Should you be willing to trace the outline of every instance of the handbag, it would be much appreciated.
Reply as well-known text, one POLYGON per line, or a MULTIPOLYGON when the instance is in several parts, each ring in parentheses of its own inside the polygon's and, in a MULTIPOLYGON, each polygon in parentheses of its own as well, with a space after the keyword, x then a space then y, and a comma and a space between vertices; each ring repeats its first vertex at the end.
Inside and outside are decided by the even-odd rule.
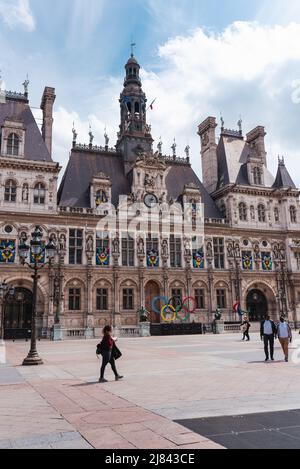
POLYGON ((122 357, 122 353, 121 352, 115 344, 114 344, 112 352, 112 355, 115 360, 117 360, 122 357))
POLYGON ((103 346, 103 340, 102 342, 98 344, 96 350, 96 354, 97 356, 102 355, 103 351, 104 351, 103 346))

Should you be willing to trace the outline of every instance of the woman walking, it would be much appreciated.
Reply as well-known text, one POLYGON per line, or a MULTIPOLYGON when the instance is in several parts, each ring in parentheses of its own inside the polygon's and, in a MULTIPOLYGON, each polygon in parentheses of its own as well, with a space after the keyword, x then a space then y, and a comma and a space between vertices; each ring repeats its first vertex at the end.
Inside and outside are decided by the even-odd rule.
POLYGON ((250 340, 249 332, 251 325, 247 316, 246 315, 243 319, 242 327, 243 337, 243 342, 247 337, 247 341, 251 341, 250 340))
POLYGON ((114 373, 116 381, 120 380, 124 377, 119 375, 116 368, 115 359, 120 358, 121 354, 116 346, 115 341, 112 336, 112 330, 111 326, 105 326, 103 330, 103 337, 102 341, 100 345, 100 352, 102 356, 102 363, 100 375, 99 383, 105 383, 108 381, 104 377, 106 367, 109 362, 114 373))

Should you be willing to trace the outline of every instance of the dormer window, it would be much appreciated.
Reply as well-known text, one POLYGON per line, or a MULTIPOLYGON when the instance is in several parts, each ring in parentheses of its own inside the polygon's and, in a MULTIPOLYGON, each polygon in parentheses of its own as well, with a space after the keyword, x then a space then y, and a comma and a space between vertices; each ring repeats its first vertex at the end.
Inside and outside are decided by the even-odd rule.
POLYGON ((258 207, 258 218, 259 222, 265 223, 266 221, 266 213, 265 206, 262 204, 261 203, 258 207))
POLYGON ((39 183, 35 185, 34 190, 34 204, 40 205, 44 205, 45 204, 46 190, 44 184, 40 183, 39 183))
POLYGON ((8 180, 5 184, 5 192, 4 196, 5 202, 14 203, 16 202, 17 192, 17 184, 12 180, 8 180))
POLYGON ((17 134, 16 133, 12 133, 8 136, 7 143, 7 155, 12 156, 19 156, 20 142, 20 140, 17 134))
POLYGON ((253 171, 253 179, 254 185, 262 185, 262 172, 260 168, 259 167, 255 167, 253 171))

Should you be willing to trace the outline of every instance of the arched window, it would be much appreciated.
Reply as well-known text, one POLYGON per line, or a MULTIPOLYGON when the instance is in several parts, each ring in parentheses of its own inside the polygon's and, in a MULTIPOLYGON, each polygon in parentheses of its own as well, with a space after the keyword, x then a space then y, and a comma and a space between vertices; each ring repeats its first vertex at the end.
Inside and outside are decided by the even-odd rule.
POLYGON ((6 202, 12 202, 10 203, 16 202, 17 190, 17 186, 14 180, 8 180, 5 184, 5 191, 4 198, 6 202))
POLYGON ((137 101, 135 104, 135 113, 139 114, 140 110, 139 104, 137 101))
POLYGON ((279 222, 279 211, 278 207, 275 207, 274 212, 274 216, 275 222, 279 222))
POLYGON ((253 180, 255 185, 262 185, 262 172, 260 168, 259 167, 255 167, 253 171, 253 180))
POLYGON ((240 221, 247 221, 248 217, 247 216, 247 205, 244 203, 240 203, 239 206, 239 215, 240 221))
POLYGON ((35 185, 34 190, 34 204, 43 205, 45 204, 45 200, 46 192, 44 184, 40 183, 39 183, 35 185))
POLYGON ((258 207, 258 218, 259 222, 263 222, 262 223, 266 222, 266 213, 265 206, 262 204, 261 203, 258 207))
POLYGON ((290 209, 290 213, 291 223, 297 223, 297 211, 295 206, 291 206, 290 209))
POLYGON ((19 155, 19 151, 20 141, 18 135, 14 133, 12 133, 8 136, 7 143, 7 154, 11 156, 17 156, 19 155))

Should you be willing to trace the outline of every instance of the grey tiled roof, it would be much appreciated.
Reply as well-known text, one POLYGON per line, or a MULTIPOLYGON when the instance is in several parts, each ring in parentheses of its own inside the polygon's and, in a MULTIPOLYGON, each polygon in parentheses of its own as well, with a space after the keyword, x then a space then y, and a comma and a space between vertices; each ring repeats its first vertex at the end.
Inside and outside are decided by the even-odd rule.
POLYGON ((282 188, 288 188, 297 189, 284 163, 280 161, 277 174, 275 182, 273 186, 273 188, 279 189, 282 188))
POLYGON ((20 100, 21 101, 16 100, 6 99, 6 102, 0 104, 0 127, 2 126, 7 118, 16 119, 22 122, 26 129, 24 158, 28 160, 52 162, 52 159, 46 146, 28 103, 20 100))
MULTIPOLYGON (((112 203, 117 207, 120 195, 129 195, 131 192, 131 185, 132 177, 130 173, 127 178, 125 175, 122 155, 118 153, 114 155, 110 153, 80 152, 72 150, 70 158, 59 192, 59 206, 65 207, 90 208, 90 185, 94 176, 101 172, 109 176, 112 184, 112 203)), ((208 218, 222 218, 215 204, 190 166, 174 164, 170 168, 166 180, 169 197, 176 201, 184 190, 186 184, 193 183, 200 189, 202 196, 202 201, 205 205, 205 216, 208 218)))

